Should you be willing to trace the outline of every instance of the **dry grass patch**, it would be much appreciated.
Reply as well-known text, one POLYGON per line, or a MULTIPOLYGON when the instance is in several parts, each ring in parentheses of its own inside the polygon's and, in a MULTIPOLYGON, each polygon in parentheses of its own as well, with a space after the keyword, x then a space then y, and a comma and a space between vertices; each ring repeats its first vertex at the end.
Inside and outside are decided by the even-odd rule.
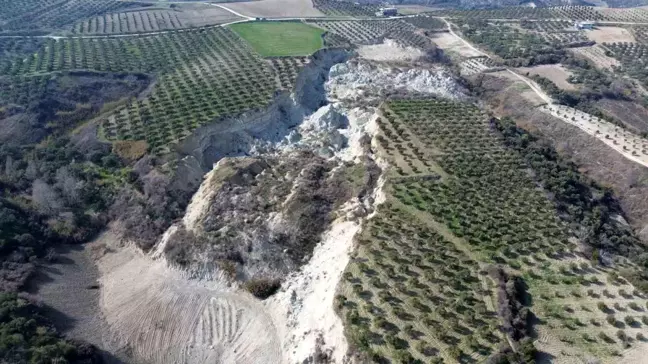
POLYGON ((644 107, 637 103, 628 101, 608 99, 602 99, 597 102, 597 106, 605 113, 620 121, 628 128, 636 133, 648 133, 648 110, 644 107))
POLYGON ((629 30, 624 28, 616 27, 598 26, 594 29, 586 32, 587 38, 598 43, 613 42, 636 42, 635 38, 629 30))
POLYGON ((648 140, 609 122, 591 115, 569 107, 560 105, 545 105, 538 109, 568 123, 576 126, 590 135, 594 136, 625 157, 635 162, 648 167, 648 140))
POLYGON ((122 158, 128 161, 133 161, 137 160, 146 154, 148 149, 148 144, 145 140, 133 141, 117 141, 113 143, 113 152, 122 158))
POLYGON ((616 59, 605 54, 605 49, 598 45, 593 46, 573 48, 570 50, 575 54, 579 56, 583 57, 593 62, 597 68, 612 70, 612 68, 620 66, 620 62, 616 59))
POLYGON ((513 90, 517 94, 522 96, 526 100, 533 106, 539 106, 547 103, 543 98, 542 98, 532 89, 528 85, 523 82, 515 75, 510 72, 506 71, 497 71, 489 74, 506 80, 513 81, 507 88, 507 90, 513 90))
POLYGON ((552 81, 557 86, 561 89, 566 90, 575 90, 579 87, 573 84, 568 82, 568 78, 573 75, 569 70, 565 69, 562 65, 558 64, 553 64, 549 65, 542 65, 530 67, 522 67, 515 69, 523 74, 536 75, 544 77, 552 81))

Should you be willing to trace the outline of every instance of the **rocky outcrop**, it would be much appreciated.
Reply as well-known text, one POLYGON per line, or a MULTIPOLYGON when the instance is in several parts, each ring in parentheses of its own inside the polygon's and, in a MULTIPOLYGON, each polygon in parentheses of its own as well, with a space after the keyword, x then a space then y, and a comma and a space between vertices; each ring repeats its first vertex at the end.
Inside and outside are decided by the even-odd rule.
POLYGON ((452 99, 464 99, 466 92, 457 82, 448 70, 442 67, 430 68, 408 67, 402 68, 383 65, 377 65, 364 61, 350 61, 345 63, 337 64, 331 68, 326 86, 332 98, 342 101, 364 104, 378 103, 386 97, 393 95, 401 95, 414 93, 444 97, 452 99))

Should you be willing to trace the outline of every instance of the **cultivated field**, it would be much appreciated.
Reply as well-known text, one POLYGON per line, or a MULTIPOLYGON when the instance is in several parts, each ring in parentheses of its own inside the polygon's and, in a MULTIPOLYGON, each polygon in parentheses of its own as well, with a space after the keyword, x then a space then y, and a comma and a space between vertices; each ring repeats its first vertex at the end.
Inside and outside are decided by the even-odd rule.
POLYGON ((406 26, 405 24, 397 21, 371 21, 367 20, 355 21, 351 20, 347 21, 337 21, 320 20, 309 22, 309 23, 338 35, 347 39, 351 42, 357 44, 371 44, 375 43, 381 38, 386 36, 392 31, 406 26))
POLYGON ((567 6, 545 7, 534 7, 518 6, 516 7, 506 7, 501 9, 485 10, 463 10, 453 9, 434 12, 435 15, 456 18, 491 19, 507 19, 516 20, 525 19, 558 20, 604 21, 633 22, 648 22, 648 10, 636 8, 622 9, 600 8, 588 6, 567 6))
POLYGON ((395 6, 398 10, 399 14, 406 15, 418 14, 421 13, 439 10, 439 8, 421 5, 397 5, 395 6))
POLYGON ((322 36, 325 32, 320 29, 300 22, 287 21, 283 22, 272 21, 274 22, 254 22, 238 23, 230 25, 230 28, 250 44, 255 51, 264 57, 275 56, 303 56, 312 54, 323 46, 322 36))
POLYGON ((569 82, 568 83, 568 78, 574 74, 559 64, 553 65, 542 65, 530 67, 520 67, 515 69, 521 74, 538 75, 544 77, 550 80, 560 88, 564 90, 576 90, 577 86, 569 82))
POLYGON ((99 14, 108 13, 130 8, 138 8, 142 5, 134 2, 111 0, 64 0, 60 1, 54 0, 23 0, 5 3, 1 9, 0 26, 0 32, 6 31, 29 30, 48 30, 67 29, 72 24, 77 22, 81 19, 95 16, 99 14))
POLYGON ((617 42, 634 42, 636 41, 633 35, 628 29, 617 27, 597 26, 596 29, 591 30, 586 32, 587 38, 598 43, 617 42))
POLYGON ((482 72, 490 70, 497 68, 494 63, 490 58, 486 57, 474 57, 476 58, 471 58, 459 63, 460 71, 463 76, 470 76, 482 72))
POLYGON ((408 22, 397 20, 344 20, 340 21, 330 20, 316 20, 309 23, 326 30, 338 37, 344 38, 349 42, 356 45, 370 45, 380 43, 385 39, 390 39, 399 43, 404 46, 413 47, 425 50, 430 48, 432 44, 429 38, 418 33, 416 27, 408 22))
POLYGON ((602 69, 611 70, 615 67, 619 67, 620 63, 617 59, 610 57, 605 54, 605 49, 598 45, 593 46, 573 48, 570 51, 593 62, 595 66, 602 69))
POLYGON ((378 12, 380 7, 376 5, 362 5, 358 3, 346 1, 328 0, 313 0, 313 4, 318 10, 327 15, 332 16, 366 17, 375 17, 376 12, 378 12))
POLYGON ((151 10, 133 11, 107 14, 84 21, 74 27, 73 31, 78 34, 113 34, 128 33, 149 32, 206 26, 239 20, 242 19, 225 10, 217 7, 205 5, 193 5, 189 4, 177 7, 171 10, 151 10))
POLYGON ((536 90, 540 90, 541 92, 540 86, 534 85, 535 89, 531 88, 529 84, 525 83, 522 79, 523 76, 518 75, 511 71, 503 70, 490 73, 490 74, 499 78, 503 78, 514 82, 508 87, 528 101, 530 105, 535 106, 539 106, 547 103, 548 102, 547 98, 540 96, 536 90))
POLYGON ((460 57, 466 57, 466 58, 483 56, 483 54, 466 45, 461 39, 454 35, 450 33, 446 32, 440 32, 438 33, 434 33, 431 37, 432 41, 439 47, 451 55, 453 54, 460 57))
POLYGON ((578 362, 594 356, 608 362, 619 361, 628 348, 640 348, 648 333, 648 299, 617 273, 640 269, 623 258, 616 259, 615 268, 608 268, 592 263, 578 247, 567 224, 556 212, 555 199, 569 198, 569 193, 556 186, 545 186, 556 194, 551 201, 536 182, 572 173, 562 165, 542 159, 533 148, 526 150, 525 144, 516 144, 521 136, 500 121, 495 123, 479 110, 467 104, 436 100, 401 100, 387 103, 383 108, 375 147, 388 164, 387 200, 358 239, 358 250, 347 269, 337 301, 346 324, 348 337, 374 361, 481 362, 502 346, 515 345, 523 356, 525 341, 515 342, 524 331, 525 318, 518 318, 516 329, 507 329, 506 305, 516 305, 501 290, 504 285, 510 294, 516 274, 522 277, 533 300, 533 312, 539 320, 536 326, 539 336, 533 345, 559 362, 578 362), (492 264, 506 265, 507 273, 498 273, 492 264), (533 176, 527 172, 530 165, 535 169, 533 176))
POLYGON ((250 1, 226 3, 221 4, 245 16, 252 17, 320 17, 325 15, 314 6, 312 1, 308 0, 261 0, 257 1, 250 1))
POLYGON ((275 57, 267 59, 277 76, 277 89, 292 90, 296 79, 299 73, 302 69, 304 65, 308 64, 310 58, 306 57, 275 57))

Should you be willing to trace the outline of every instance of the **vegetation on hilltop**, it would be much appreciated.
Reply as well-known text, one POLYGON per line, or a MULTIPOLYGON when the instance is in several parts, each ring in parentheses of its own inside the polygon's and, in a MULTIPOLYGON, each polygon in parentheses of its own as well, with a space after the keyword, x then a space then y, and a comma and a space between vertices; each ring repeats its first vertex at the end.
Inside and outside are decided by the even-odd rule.
POLYGON ((278 21, 262 22, 257 21, 253 22, 236 23, 228 26, 245 40, 250 43, 253 49, 262 56, 266 57, 273 56, 305 56, 310 55, 319 49, 323 46, 322 36, 325 32, 318 28, 296 21, 278 21))

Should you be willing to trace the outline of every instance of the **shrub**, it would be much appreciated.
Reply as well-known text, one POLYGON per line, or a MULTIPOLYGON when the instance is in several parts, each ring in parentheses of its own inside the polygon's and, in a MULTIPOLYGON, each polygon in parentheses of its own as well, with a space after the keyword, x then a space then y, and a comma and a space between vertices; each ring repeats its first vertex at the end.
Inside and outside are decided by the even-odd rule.
POLYGON ((265 299, 269 297, 275 293, 279 289, 281 284, 280 280, 276 279, 255 279, 248 281, 244 283, 244 289, 251 293, 256 297, 261 299, 265 299))
POLYGON ((603 312, 607 312, 609 310, 607 306, 604 302, 600 301, 597 303, 597 307, 603 312))
POLYGON ((606 321, 611 325, 616 325, 616 319, 614 315, 611 314, 606 317, 606 321))

